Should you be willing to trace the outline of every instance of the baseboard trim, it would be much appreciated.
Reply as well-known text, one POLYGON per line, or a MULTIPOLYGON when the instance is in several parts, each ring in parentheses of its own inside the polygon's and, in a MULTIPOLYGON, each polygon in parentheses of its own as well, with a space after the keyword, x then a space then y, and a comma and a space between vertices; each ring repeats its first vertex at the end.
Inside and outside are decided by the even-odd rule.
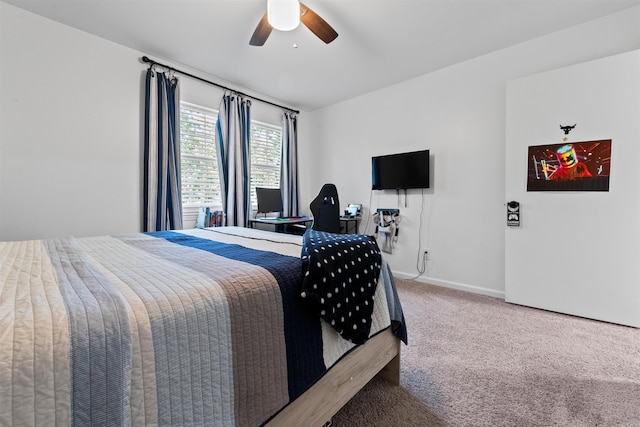
POLYGON ((453 289, 465 291, 478 294, 490 296, 504 300, 505 298, 505 291, 499 291, 487 288, 460 283, 429 277, 420 277, 416 278, 415 275, 405 273, 396 271, 392 271, 395 277, 403 279, 412 279, 419 282, 453 289))

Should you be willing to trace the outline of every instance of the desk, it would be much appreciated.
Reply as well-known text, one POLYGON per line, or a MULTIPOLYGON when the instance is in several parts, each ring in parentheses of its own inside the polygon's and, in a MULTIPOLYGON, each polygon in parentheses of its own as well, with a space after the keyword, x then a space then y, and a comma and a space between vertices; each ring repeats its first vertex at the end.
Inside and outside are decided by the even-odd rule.
MULTIPOLYGON (((288 219, 268 218, 257 218, 248 220, 251 228, 255 228, 255 224, 266 224, 274 226, 276 232, 286 233, 288 225, 302 224, 306 226, 313 222, 313 218, 306 218, 303 217, 299 218, 288 219)), ((341 231, 346 234, 358 234, 359 230, 359 222, 362 217, 340 217, 341 231)))
POLYGON ((255 224, 263 224, 274 225, 276 232, 285 233, 287 229, 287 226, 292 225, 301 224, 307 226, 307 223, 313 223, 313 218, 300 217, 300 218, 279 219, 277 218, 257 218, 249 220, 250 226, 253 229, 255 224))
POLYGON ((350 217, 340 216, 340 220, 342 231, 346 234, 358 234, 359 232, 358 227, 359 229, 359 222, 362 217, 350 217))

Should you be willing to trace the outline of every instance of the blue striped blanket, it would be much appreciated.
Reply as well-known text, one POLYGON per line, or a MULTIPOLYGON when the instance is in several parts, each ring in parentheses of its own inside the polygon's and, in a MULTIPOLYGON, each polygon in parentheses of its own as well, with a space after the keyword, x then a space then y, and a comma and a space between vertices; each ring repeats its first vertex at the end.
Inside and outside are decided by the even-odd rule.
MULTIPOLYGON (((69 425, 259 426, 306 390, 354 345, 343 339, 301 301, 301 237, 233 227, 211 229, 0 243, 0 425, 69 425)), ((371 336, 395 322, 402 322, 402 312, 385 262, 371 322, 371 336)))

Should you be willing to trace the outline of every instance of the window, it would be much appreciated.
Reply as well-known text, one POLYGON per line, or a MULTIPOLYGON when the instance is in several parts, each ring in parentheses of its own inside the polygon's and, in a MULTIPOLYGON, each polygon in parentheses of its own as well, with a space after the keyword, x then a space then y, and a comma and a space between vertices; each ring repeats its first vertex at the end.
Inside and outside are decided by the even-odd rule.
POLYGON ((221 206, 221 197, 216 150, 216 138, 215 134, 217 115, 217 111, 182 102, 180 106, 180 133, 181 157, 182 203, 184 207, 213 206, 221 206))
POLYGON ((254 210, 257 209, 257 201, 255 191, 255 187, 261 187, 280 188, 280 182, 281 149, 282 143, 282 132, 280 128, 275 126, 259 122, 251 122, 251 202, 254 210))
MULTIPOLYGON (((182 198, 183 208, 196 208, 200 206, 221 207, 221 196, 216 149, 216 124, 218 111, 181 101, 180 108, 181 179, 182 183, 182 198)), ((276 188, 280 186, 281 140, 282 134, 280 127, 252 120, 251 127, 251 155, 250 176, 251 200, 253 208, 257 209, 257 202, 255 192, 255 186, 276 188)))

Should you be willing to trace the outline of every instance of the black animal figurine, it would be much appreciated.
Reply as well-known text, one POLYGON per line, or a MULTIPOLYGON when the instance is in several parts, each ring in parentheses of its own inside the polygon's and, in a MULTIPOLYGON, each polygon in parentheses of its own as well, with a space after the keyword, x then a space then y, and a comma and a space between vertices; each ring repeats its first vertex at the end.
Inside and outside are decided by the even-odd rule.
POLYGON ((574 126, 566 126, 560 125, 560 129, 562 129, 564 131, 565 135, 568 135, 571 130, 576 127, 576 124, 572 125, 574 126))

